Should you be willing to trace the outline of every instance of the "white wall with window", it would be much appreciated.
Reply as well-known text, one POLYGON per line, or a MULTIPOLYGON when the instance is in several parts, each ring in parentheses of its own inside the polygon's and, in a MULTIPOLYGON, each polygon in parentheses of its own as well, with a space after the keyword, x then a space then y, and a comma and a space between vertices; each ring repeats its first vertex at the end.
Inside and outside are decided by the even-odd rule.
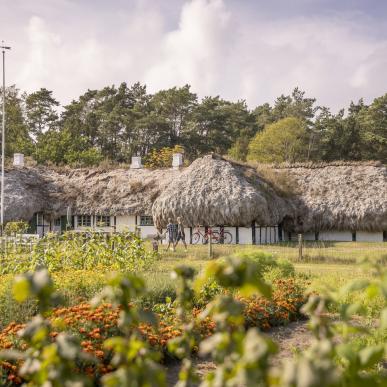
POLYGON ((77 215, 75 218, 76 229, 77 228, 91 228, 92 226, 92 216, 90 215, 77 215))
POLYGON ((37 234, 41 237, 45 235, 51 231, 51 224, 50 220, 46 214, 46 216, 42 213, 38 213, 34 216, 36 216, 36 226, 37 234))
MULTIPOLYGON (((132 232, 139 231, 139 235, 143 238, 152 238, 159 233, 153 223, 153 219, 151 215, 119 215, 115 216, 105 215, 78 214, 73 217, 74 229, 80 231, 88 229, 93 229, 103 232, 132 232)), ((307 241, 339 241, 380 242, 387 241, 387 232, 378 232, 325 230, 317 233, 313 232, 303 233, 303 239, 307 241)), ((280 242, 280 233, 283 241, 292 241, 297 242, 298 238, 298 233, 290 233, 285 230, 281 231, 278 226, 263 226, 255 225, 255 244, 263 244, 276 243, 280 242)), ((39 236, 43 236, 50 232, 54 232, 59 233, 63 230, 61 217, 52 219, 51 217, 42 213, 38 213, 34 215, 36 224, 36 231, 39 236)), ((239 227, 237 232, 237 227, 225 226, 223 231, 231 233, 231 244, 248 244, 253 244, 253 237, 254 229, 251 227, 239 227)), ((196 227, 185 227, 186 242, 190 243, 191 238, 197 230, 196 227)), ((199 236, 199 243, 203 242, 202 236, 205 232, 205 227, 201 226, 199 229, 202 235, 199 236)), ((217 226, 212 228, 216 232, 220 233, 221 227, 217 226)))
POLYGON ((95 218, 95 227, 101 228, 110 227, 111 227, 111 216, 101 215, 96 215, 95 218))
POLYGON ((61 218, 59 217, 57 218, 55 218, 51 223, 51 232, 58 233, 58 234, 60 233, 62 229, 61 224, 61 218))
POLYGON ((136 227, 140 230, 140 234, 141 238, 152 238, 157 235, 158 232, 156 227, 154 225, 153 221, 153 217, 149 215, 140 215, 142 216, 137 216, 137 222, 136 227))

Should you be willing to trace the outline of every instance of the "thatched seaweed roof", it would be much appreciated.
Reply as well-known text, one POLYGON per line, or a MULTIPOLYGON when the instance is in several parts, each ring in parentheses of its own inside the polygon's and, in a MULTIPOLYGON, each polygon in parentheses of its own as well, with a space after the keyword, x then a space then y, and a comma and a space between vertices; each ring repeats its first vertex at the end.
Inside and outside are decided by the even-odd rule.
POLYGON ((334 165, 324 165, 308 167, 294 166, 286 168, 286 172, 295 182, 299 189, 297 197, 298 207, 298 217, 293 219, 290 227, 296 231, 313 231, 334 229, 343 230, 383 231, 387 229, 387 168, 381 164, 373 163, 360 164, 338 163, 334 165))
POLYGON ((65 215, 69 206, 73 214, 127 215, 150 214, 152 203, 173 177, 181 172, 172 169, 156 170, 143 169, 139 170, 121 169, 108 170, 98 169, 76 169, 52 170, 44 168, 18 168, 6 170, 6 189, 5 212, 6 220, 22 219, 29 220, 35 212, 43 211, 48 215, 55 217, 59 215, 65 215))
POLYGON ((253 220, 262 225, 273 225, 283 222, 285 229, 298 232, 314 231, 330 229, 382 231, 387 229, 387 170, 385 166, 373 163, 356 163, 314 164, 275 166, 251 166, 234 163, 212 155, 199 158, 187 168, 181 170, 165 169, 160 170, 98 169, 74 169, 54 170, 46 168, 11 168, 6 171, 5 202, 5 220, 30 219, 34 213, 43 211, 53 217, 66 214, 67 206, 71 208, 73 214, 104 214, 108 215, 152 214, 157 226, 164 226, 169 218, 182 217, 186 225, 211 225, 220 224, 249 226, 253 220))
POLYGON ((254 220, 261 224, 278 224, 288 212, 291 206, 282 198, 251 168, 247 168, 227 161, 221 158, 209 155, 196 160, 177 177, 155 201, 152 208, 152 212, 156 225, 165 226, 168 218, 175 219, 180 216, 185 224, 194 225, 221 225, 250 226, 254 220))

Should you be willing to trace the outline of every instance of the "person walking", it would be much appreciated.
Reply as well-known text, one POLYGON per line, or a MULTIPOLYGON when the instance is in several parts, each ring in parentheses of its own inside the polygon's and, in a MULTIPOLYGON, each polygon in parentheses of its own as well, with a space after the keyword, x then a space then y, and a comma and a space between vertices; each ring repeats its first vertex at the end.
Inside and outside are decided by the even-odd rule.
POLYGON ((175 251, 175 242, 177 234, 177 225, 172 223, 172 219, 170 218, 169 217, 166 232, 166 233, 168 236, 168 245, 166 249, 167 252, 170 248, 171 244, 172 244, 173 251, 175 251))
POLYGON ((177 235, 175 244, 174 249, 175 249, 180 240, 181 240, 184 245, 185 249, 186 252, 187 250, 187 245, 185 239, 185 235, 184 226, 182 222, 181 217, 178 217, 177 220, 177 235))

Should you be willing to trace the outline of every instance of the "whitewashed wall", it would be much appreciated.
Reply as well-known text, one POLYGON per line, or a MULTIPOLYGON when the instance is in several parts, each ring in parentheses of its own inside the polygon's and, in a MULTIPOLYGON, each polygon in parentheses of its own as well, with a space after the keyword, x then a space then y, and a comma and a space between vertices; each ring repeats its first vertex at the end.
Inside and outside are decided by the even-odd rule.
POLYGON ((383 242, 383 232, 373 232, 357 231, 356 234, 356 241, 363 242, 383 242))
POLYGON ((236 244, 236 227, 225 227, 224 229, 225 233, 226 231, 230 233, 232 237, 231 245, 232 244, 236 244))
POLYGON ((271 244, 279 242, 278 227, 269 226, 259 227, 261 226, 256 226, 255 231, 255 236, 256 244, 271 244))
POLYGON ((329 231, 323 231, 319 232, 319 240, 324 241, 352 241, 352 232, 350 231, 343 231, 331 230, 329 231))
MULTIPOLYGON (((328 230, 330 231, 320 231, 318 234, 318 240, 321 241, 352 242, 352 232, 350 231, 328 230)), ((383 242, 383 232, 374 232, 356 231, 356 241, 361 242, 383 242)), ((315 233, 310 232, 303 234, 303 239, 307 241, 315 241, 315 233)), ((291 241, 298 241, 298 233, 291 233, 291 241)), ((288 234, 287 232, 283 232, 284 240, 289 242, 288 234)))
POLYGON ((154 226, 137 226, 140 230, 140 234, 141 238, 151 238, 157 235, 157 228, 154 226))
POLYGON ((252 244, 252 229, 249 227, 239 227, 239 244, 252 244))
POLYGON ((303 236, 304 240, 311 241, 315 241, 315 238, 316 236, 314 232, 310 232, 303 234, 303 236))
POLYGON ((136 217, 133 215, 119 215, 121 216, 116 216, 116 231, 119 232, 129 231, 130 232, 134 232, 136 228, 136 217))

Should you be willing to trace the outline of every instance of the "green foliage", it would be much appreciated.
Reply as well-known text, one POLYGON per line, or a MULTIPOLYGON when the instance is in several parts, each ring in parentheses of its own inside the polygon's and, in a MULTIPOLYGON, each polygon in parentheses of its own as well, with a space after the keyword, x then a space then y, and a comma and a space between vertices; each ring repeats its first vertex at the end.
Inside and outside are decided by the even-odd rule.
MULTIPOLYGON (((6 128, 6 138, 5 149, 7 157, 11 157, 15 153, 23 153, 27 155, 31 154, 33 145, 31 133, 24 117, 23 100, 24 96, 20 94, 19 90, 14 86, 6 88, 6 102, 5 106, 6 118, 5 124, 6 128)), ((0 118, 2 121, 2 111, 0 111, 0 118)))
POLYGON ((90 269, 98 267, 109 267, 114 270, 120 270, 133 272, 145 270, 153 264, 157 256, 155 252, 146 251, 143 242, 139 237, 132 233, 114 234, 108 237, 95 233, 91 232, 87 235, 73 233, 69 232, 58 237, 57 235, 49 235, 42 239, 36 246, 31 256, 30 264, 30 268, 34 269, 36 267, 43 266, 48 268, 50 272, 63 270, 67 268, 76 269, 90 269))
MULTIPOLYGON (((257 292, 270 297, 270 287, 261 277, 266 261, 270 266, 270 259, 263 256, 253 259, 246 256, 214 261, 193 284, 195 271, 183 265, 175 269, 173 278, 177 283, 177 299, 175 305, 182 335, 177 339, 171 339, 168 346, 170 351, 183 361, 177 386, 191 386, 197 381, 195 365, 192 361, 192 351, 198 348, 199 355, 210 356, 217 367, 203 378, 199 386, 302 386, 306 387, 323 386, 384 386, 387 375, 380 365, 386 355, 387 301, 387 272, 383 265, 367 263, 366 270, 373 272, 371 279, 354 281, 336 290, 311 295, 302 310, 309 318, 309 325, 313 338, 310 346, 284 365, 273 366, 273 356, 277 350, 276 344, 256 328, 246 328, 242 300, 232 295, 257 292), (381 296, 384 302, 378 323, 370 329, 353 317, 363 314, 358 304, 341 305, 340 319, 332 320, 327 312, 329 304, 336 304, 343 294, 361 290, 370 298, 381 296), (214 280, 226 290, 214 298, 198 316, 202 323, 211 319, 215 324, 215 330, 210 336, 203 338, 194 335, 190 314, 193 303, 193 288, 200 292, 201 284, 214 280)), ((37 298, 39 313, 20 331, 20 340, 28 344, 25 352, 5 351, 0 354, 0 358, 22 363, 18 375, 6 380, 1 374, 0 379, 4 384, 21 377, 32 386, 48 385, 52 386, 73 385, 83 386, 101 382, 105 386, 165 386, 165 370, 160 365, 160 353, 150 347, 141 334, 144 325, 158 326, 154 314, 142 309, 134 301, 146 293, 144 281, 135 276, 121 273, 112 276, 107 285, 93 301, 95 306, 108 302, 119 308, 118 335, 105 341, 104 346, 109 352, 109 372, 100 379, 93 379, 84 371, 86 365, 98 362, 85 353, 75 338, 67 332, 63 322, 44 318, 58 301, 54 285, 46 270, 40 270, 17 278, 14 285, 14 295, 20 303, 30 298, 37 298), (53 327, 62 331, 52 340, 53 327)), ((12 364, 7 363, 8 368, 13 369, 12 364)))
MULTIPOLYGON (((254 120, 246 105, 245 101, 240 101, 233 103, 224 100, 218 97, 206 97, 197 106, 193 113, 192 120, 188 126, 188 131, 185 139, 187 151, 192 158, 212 152, 220 154, 225 154, 233 145, 236 138, 249 138, 255 134, 255 125, 254 120)), ((240 154, 236 157, 243 157, 243 149, 240 154)))
POLYGON ((11 236, 15 236, 19 234, 22 234, 28 231, 29 227, 28 223, 24 221, 15 221, 13 222, 8 222, 5 227, 4 231, 6 235, 11 236))
POLYGON ((254 161, 275 163, 286 162, 292 163, 298 161, 306 160, 308 153, 308 134, 304 124, 301 120, 294 117, 287 117, 275 123, 267 125, 262 132, 257 133, 249 145, 249 151, 247 156, 247 160, 254 161))
POLYGON ((271 104, 265 103, 250 110, 244 101, 230 102, 218 96, 208 96, 200 100, 188 85, 158 91, 153 95, 147 93, 146 86, 137 83, 129 87, 125 82, 117 86, 109 86, 99 90, 89 90, 78 98, 62 108, 62 114, 57 114, 58 103, 49 90, 42 88, 30 94, 22 94, 14 87, 7 88, 6 110, 7 114, 7 134, 6 153, 8 157, 19 151, 32 156, 40 163, 47 164, 82 166, 93 166, 104 160, 115 163, 129 163, 132 155, 148 156, 158 168, 166 164, 162 157, 156 157, 161 149, 171 149, 178 145, 184 147, 187 161, 212 152, 226 154, 237 160, 257 160, 262 162, 297 161, 367 160, 374 159, 386 162, 386 130, 387 112, 386 108, 387 94, 376 99, 368 106, 361 100, 357 103, 351 102, 346 115, 344 108, 334 115, 325 107, 317 107, 315 98, 306 97, 305 92, 296 87, 288 96, 283 94, 271 104), (290 118, 298 119, 299 123, 291 130, 278 131, 272 136, 264 136, 268 129, 290 118), (263 145, 248 146, 257 143, 259 138, 263 145), (273 157, 268 149, 274 149, 273 157), (260 156, 261 151, 266 152, 264 156, 260 156))
MULTIPOLYGON (((214 334, 200 343, 199 353, 205 356, 210 355, 216 365, 216 370, 208 374, 201 386, 234 385, 245 385, 250 386, 268 383, 268 366, 269 354, 275 353, 276 347, 269 339, 261 336, 256 328, 251 328, 246 332, 244 327, 243 310, 243 304, 228 294, 224 294, 217 297, 207 305, 206 309, 201 314, 201 318, 206 320, 210 315, 216 324, 216 330, 214 334)), ((241 293, 248 293, 259 292, 269 298, 271 294, 271 289, 260 277, 259 269, 254 261, 245 257, 215 262, 208 266, 203 278, 199 280, 197 287, 199 287, 203 280, 213 279, 223 287, 229 290, 237 290, 241 293)))
POLYGON ((149 152, 145 159, 144 166, 147 168, 155 169, 158 168, 171 168, 172 164, 173 154, 176 153, 184 153, 184 149, 181 146, 177 145, 172 148, 166 147, 159 149, 154 149, 149 152))
POLYGON ((25 105, 28 127, 33 136, 39 136, 45 131, 52 128, 57 125, 58 115, 55 110, 58 105, 59 107, 59 102, 54 99, 52 95, 52 91, 43 88, 26 96, 25 101, 25 105))
POLYGON ((291 262, 281 258, 276 258, 271 254, 266 253, 262 251, 253 251, 248 250, 237 254, 238 258, 239 257, 252 260, 256 266, 257 275, 263 277, 269 272, 275 269, 278 271, 279 278, 284 278, 294 276, 295 272, 294 266, 291 262))
POLYGON ((311 158, 317 161, 321 159, 326 161, 339 160, 362 160, 363 147, 361 137, 362 128, 361 128, 358 117, 358 111, 364 108, 361 100, 359 105, 351 104, 348 117, 344 118, 344 110, 339 111, 336 115, 330 113, 329 109, 323 107, 317 117, 314 126, 315 135, 311 158))
POLYGON ((165 378, 162 367, 156 362, 161 358, 158 353, 150 349, 148 344, 144 342, 139 331, 135 328, 141 323, 148 323, 156 325, 156 318, 152 313, 141 309, 132 304, 133 300, 145 292, 145 285, 143 281, 137 277, 129 275, 118 274, 112 277, 108 285, 93 301, 94 305, 98 305, 105 301, 111 302, 120 308, 120 316, 118 325, 123 335, 107 339, 104 344, 106 348, 114 352, 111 363, 115 371, 104 376, 102 380, 104 386, 138 386, 161 387, 166 385, 165 378))
POLYGON ((40 135, 39 140, 36 146, 34 156, 39 163, 46 163, 50 162, 58 165, 63 164, 68 164, 73 166, 82 167, 97 165, 102 161, 103 157, 101 153, 98 149, 90 147, 84 138, 72 135, 70 131, 66 130, 59 131, 55 129, 51 129, 40 135))
POLYGON ((235 160, 244 161, 248 160, 247 159, 248 149, 251 138, 251 133, 246 133, 246 131, 243 131, 243 136, 237 138, 234 143, 228 151, 228 156, 235 160))
POLYGON ((363 151, 365 158, 382 160, 380 161, 387 162, 387 94, 375 99, 371 105, 359 112, 359 120, 363 130, 361 135, 364 145, 364 151, 363 151))
POLYGON ((20 254, 15 254, 12 250, 7 253, 9 257, 3 262, 2 273, 18 273, 29 270, 33 270, 38 267, 43 266, 47 268, 51 272, 56 272, 67 269, 78 270, 87 270, 107 268, 114 270, 126 271, 130 272, 141 271, 148 269, 153 265, 158 257, 157 253, 146 249, 143 240, 133 233, 121 233, 107 236, 91 231, 86 234, 80 234, 69 232, 63 234, 59 236, 56 234, 48 234, 42 238, 33 246, 33 250, 29 254, 28 259, 22 260, 20 254), (16 260, 19 264, 14 264, 16 260))
POLYGON ((30 274, 26 274, 16 278, 13 291, 16 300, 22 302, 31 297, 37 299, 39 312, 19 333, 21 339, 29 346, 25 352, 12 351, 0 354, 0 358, 11 360, 23 361, 19 374, 24 380, 28 381, 30 386, 50 385, 51 386, 74 385, 88 386, 92 384, 85 376, 76 371, 76 366, 79 360, 90 364, 93 360, 83 352, 75 337, 65 332, 60 333, 56 338, 55 342, 51 342, 50 335, 54 326, 43 317, 58 301, 58 296, 54 291, 54 285, 46 269, 42 269, 30 274))
POLYGON ((270 287, 263 281, 259 264, 247 256, 237 257, 229 257, 208 264, 205 271, 201 277, 197 282, 196 288, 200 291, 201 286, 206 283, 208 279, 213 279, 222 287, 226 289, 238 288, 239 292, 244 295, 249 295, 259 293, 266 297, 270 297, 271 291, 270 287))
POLYGON ((178 281, 176 305, 177 303, 177 318, 179 319, 182 335, 176 338, 172 339, 168 342, 168 351, 177 357, 177 358, 182 360, 182 365, 179 374, 179 381, 175 387, 189 387, 198 381, 191 355, 198 341, 198 337, 195 335, 194 328, 194 321, 191 317, 194 297, 194 293, 192 287, 192 282, 195 272, 192 268, 185 266, 179 266, 172 272, 172 278, 178 281))

